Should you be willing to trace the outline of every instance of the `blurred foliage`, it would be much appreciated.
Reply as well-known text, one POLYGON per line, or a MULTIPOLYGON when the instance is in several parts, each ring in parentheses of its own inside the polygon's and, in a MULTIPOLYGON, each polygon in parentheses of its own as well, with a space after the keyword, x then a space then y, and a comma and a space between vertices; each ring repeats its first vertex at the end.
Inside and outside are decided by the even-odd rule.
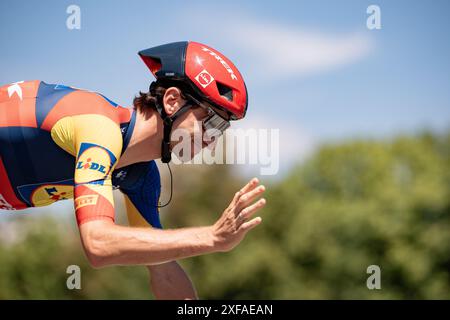
MULTIPOLYGON (((338 145, 325 145, 316 152, 313 157, 290 172, 283 181, 267 185, 267 206, 261 213, 264 223, 251 232, 239 246, 229 253, 220 253, 187 259, 181 262, 193 279, 201 298, 206 299, 230 298, 237 299, 450 299, 450 134, 440 136, 425 133, 414 137, 402 136, 389 141, 353 141, 338 145), (368 290, 366 286, 367 267, 374 264, 381 267, 381 290, 368 290)), ((1 223, 0 262, 0 298, 119 299, 150 299, 147 271, 142 267, 113 267, 97 270, 92 269, 84 256, 75 225, 46 218, 19 215, 10 221, 1 223), (69 291, 66 287, 66 267, 73 263, 82 268, 82 290, 69 291)), ((175 168, 175 190, 173 203, 162 212, 164 226, 171 228, 212 224, 228 204, 234 194, 245 181, 233 174, 229 166, 197 166, 187 165, 175 168)))

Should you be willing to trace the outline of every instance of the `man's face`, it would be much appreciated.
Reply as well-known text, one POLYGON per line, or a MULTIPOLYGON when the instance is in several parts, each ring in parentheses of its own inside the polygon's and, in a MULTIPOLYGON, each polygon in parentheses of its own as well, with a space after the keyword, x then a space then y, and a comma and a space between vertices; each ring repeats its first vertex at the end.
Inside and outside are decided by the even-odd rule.
MULTIPOLYGON (((205 147, 215 148, 216 137, 212 139, 205 139, 205 129, 203 126, 203 122, 208 116, 208 111, 204 108, 197 105, 193 105, 174 122, 172 129, 172 135, 171 150, 176 153, 177 157, 186 161, 190 160, 205 147)), ((170 115, 174 113, 187 103, 178 88, 174 88, 179 91, 174 91, 170 88, 165 92, 173 95, 172 99, 166 99, 166 94, 164 99, 166 112, 170 115)), ((214 109, 220 115, 226 116, 224 112, 220 110, 214 109)))
POLYGON ((205 147, 209 144, 203 139, 204 131, 202 125, 202 121, 208 116, 207 111, 199 107, 193 107, 175 121, 172 132, 172 143, 171 141, 172 151, 176 146, 180 146, 181 154, 177 155, 184 159, 188 156, 183 153, 190 151, 189 161, 191 159, 205 147), (188 138, 190 141, 183 141, 188 138), (189 142, 189 147, 186 146, 189 142))

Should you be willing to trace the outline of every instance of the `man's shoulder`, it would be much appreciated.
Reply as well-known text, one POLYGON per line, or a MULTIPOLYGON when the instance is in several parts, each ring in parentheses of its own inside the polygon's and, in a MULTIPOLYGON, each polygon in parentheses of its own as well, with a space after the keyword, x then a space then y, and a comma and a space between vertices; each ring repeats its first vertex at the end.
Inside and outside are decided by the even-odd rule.
POLYGON ((95 91, 59 84, 48 84, 41 81, 38 92, 39 109, 38 113, 42 119, 42 128, 50 130, 56 122, 65 117, 74 116, 98 116, 109 119, 119 126, 130 121, 132 114, 132 109, 121 106, 102 94, 95 91))

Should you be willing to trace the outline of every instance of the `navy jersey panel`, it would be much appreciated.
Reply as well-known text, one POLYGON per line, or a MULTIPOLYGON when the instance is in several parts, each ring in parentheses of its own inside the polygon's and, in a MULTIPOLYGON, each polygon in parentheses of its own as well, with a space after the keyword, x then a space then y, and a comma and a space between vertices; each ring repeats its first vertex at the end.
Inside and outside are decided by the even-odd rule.
POLYGON ((130 200, 146 221, 155 228, 162 228, 159 213, 158 206, 161 190, 160 174, 155 161, 150 161, 148 162, 137 163, 123 168, 117 169, 113 172, 112 179, 113 185, 119 188, 123 193, 127 195, 130 200))

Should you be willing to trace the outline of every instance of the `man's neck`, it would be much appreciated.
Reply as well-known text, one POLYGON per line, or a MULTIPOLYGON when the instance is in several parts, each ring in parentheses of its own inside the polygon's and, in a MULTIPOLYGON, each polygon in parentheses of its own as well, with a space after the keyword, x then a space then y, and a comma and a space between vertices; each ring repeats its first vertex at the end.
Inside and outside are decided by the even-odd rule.
POLYGON ((121 157, 116 168, 120 168, 134 163, 148 161, 160 158, 161 156, 161 145, 163 126, 161 119, 157 115, 156 111, 150 110, 152 111, 144 112, 136 111, 136 121, 130 141, 125 151, 121 157))

